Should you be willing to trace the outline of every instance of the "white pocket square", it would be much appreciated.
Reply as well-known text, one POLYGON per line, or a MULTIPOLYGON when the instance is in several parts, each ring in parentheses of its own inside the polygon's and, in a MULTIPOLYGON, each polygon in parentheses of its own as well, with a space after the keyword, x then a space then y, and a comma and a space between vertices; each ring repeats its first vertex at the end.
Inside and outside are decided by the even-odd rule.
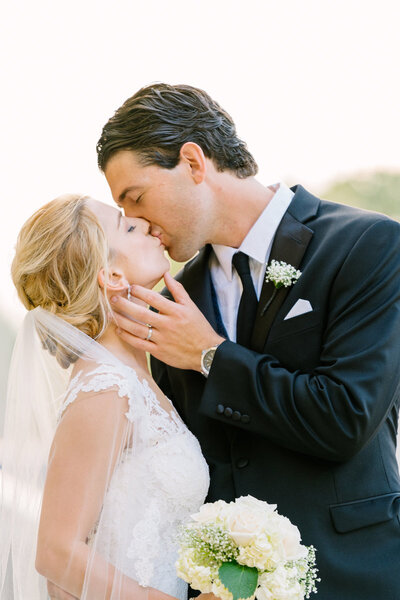
POLYGON ((303 299, 299 299, 294 305, 284 319, 285 320, 291 319, 292 318, 312 311, 313 309, 310 302, 307 300, 303 299))

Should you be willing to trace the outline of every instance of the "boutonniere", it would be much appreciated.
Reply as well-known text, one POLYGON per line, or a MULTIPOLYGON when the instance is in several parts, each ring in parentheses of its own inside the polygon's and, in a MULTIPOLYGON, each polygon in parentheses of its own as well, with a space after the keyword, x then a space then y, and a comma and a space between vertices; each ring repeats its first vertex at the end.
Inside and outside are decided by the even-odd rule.
POLYGON ((283 261, 272 260, 270 265, 267 267, 265 275, 265 282, 272 282, 275 287, 274 291, 271 297, 264 307, 261 313, 262 317, 273 301, 278 291, 282 287, 290 287, 296 283, 302 274, 303 273, 291 265, 283 261))

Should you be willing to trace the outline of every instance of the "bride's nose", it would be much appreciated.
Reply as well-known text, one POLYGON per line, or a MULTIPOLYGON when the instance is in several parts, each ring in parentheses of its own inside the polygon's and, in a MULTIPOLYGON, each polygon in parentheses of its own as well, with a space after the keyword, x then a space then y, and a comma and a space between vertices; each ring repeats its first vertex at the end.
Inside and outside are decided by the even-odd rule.
POLYGON ((138 218, 137 220, 141 231, 144 235, 151 233, 151 224, 147 220, 140 218, 138 218))
POLYGON ((155 237, 157 237, 159 238, 161 234, 161 231, 156 227, 154 227, 150 222, 150 234, 155 237))

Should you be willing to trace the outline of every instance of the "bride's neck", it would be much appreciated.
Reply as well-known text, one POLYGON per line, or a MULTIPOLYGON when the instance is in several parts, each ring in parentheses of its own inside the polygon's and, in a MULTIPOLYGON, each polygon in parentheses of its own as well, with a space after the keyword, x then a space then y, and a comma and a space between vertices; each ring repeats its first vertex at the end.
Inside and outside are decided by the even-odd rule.
POLYGON ((116 327, 114 323, 110 323, 97 341, 124 363, 133 368, 140 368, 148 372, 148 367, 147 358, 145 352, 134 348, 129 345, 124 341, 121 338, 116 332, 116 327))

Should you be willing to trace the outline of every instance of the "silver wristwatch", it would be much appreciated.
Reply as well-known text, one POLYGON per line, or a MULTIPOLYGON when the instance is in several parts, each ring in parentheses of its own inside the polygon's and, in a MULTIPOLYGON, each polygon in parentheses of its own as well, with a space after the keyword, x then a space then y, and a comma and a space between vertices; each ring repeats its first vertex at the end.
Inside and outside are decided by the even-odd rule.
POLYGON ((206 377, 208 377, 215 353, 218 346, 214 346, 209 348, 202 351, 201 358, 201 373, 206 377))

